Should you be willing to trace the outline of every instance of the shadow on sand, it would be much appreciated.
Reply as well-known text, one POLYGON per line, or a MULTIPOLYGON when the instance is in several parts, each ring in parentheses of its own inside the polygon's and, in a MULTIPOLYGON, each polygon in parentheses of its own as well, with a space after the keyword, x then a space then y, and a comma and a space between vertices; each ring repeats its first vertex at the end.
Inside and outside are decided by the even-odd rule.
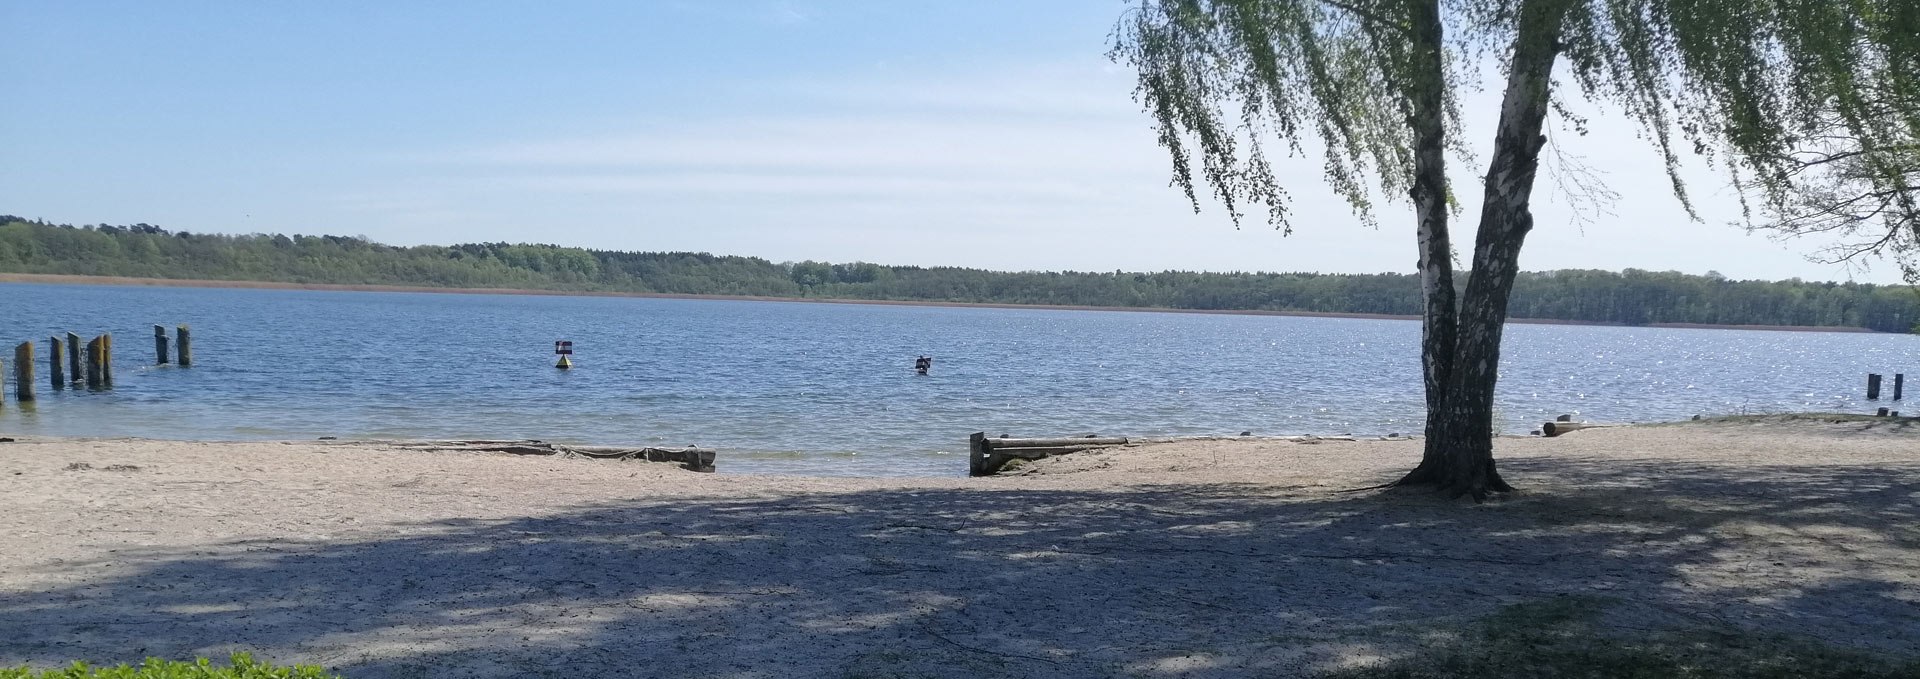
POLYGON ((312 543, 253 541, 206 545, 192 551, 120 550, 125 575, 63 590, 0 593, 0 664, 215 655, 246 648, 277 662, 321 663, 351 677, 484 676, 860 677, 867 676, 1279 676, 1341 668, 1403 654, 1439 627, 1471 623, 1510 604, 1558 600, 1613 602, 1602 621, 1609 630, 1697 628, 1788 633, 1875 652, 1920 654, 1918 467, 1777 466, 1750 477, 1733 468, 1674 462, 1535 461, 1506 463, 1509 478, 1531 490, 1479 507, 1395 494, 1328 494, 1324 490, 1244 485, 1166 485, 1093 491, 912 489, 794 496, 770 500, 631 501, 508 521, 443 521, 412 526, 393 539, 312 543))

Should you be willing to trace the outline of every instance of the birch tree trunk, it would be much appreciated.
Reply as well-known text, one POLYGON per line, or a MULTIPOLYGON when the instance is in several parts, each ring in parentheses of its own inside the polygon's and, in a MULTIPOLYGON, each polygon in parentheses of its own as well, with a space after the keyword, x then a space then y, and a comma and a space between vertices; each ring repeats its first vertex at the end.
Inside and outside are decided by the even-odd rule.
POLYGON ((1416 206, 1418 257, 1423 304, 1422 363, 1427 410, 1425 451, 1420 465, 1397 484, 1438 483, 1446 460, 1441 443, 1450 439, 1445 404, 1455 352, 1457 305, 1453 278, 1444 150, 1444 80, 1443 27, 1438 0, 1415 0, 1409 3, 1412 46, 1413 96, 1408 121, 1415 134, 1414 179, 1410 197, 1416 206))
MULTIPOLYGON (((1499 349, 1521 248, 1533 222, 1529 202, 1545 137, 1541 133, 1549 104, 1552 71, 1559 52, 1559 39, 1570 0, 1527 0, 1521 7, 1510 70, 1489 171, 1484 180, 1484 196, 1471 273, 1459 310, 1437 310, 1432 291, 1427 301, 1425 353, 1437 350, 1433 328, 1449 315, 1454 322, 1450 360, 1426 357, 1429 412, 1428 437, 1422 463, 1399 484, 1434 484, 1443 491, 1483 500, 1488 493, 1513 490, 1498 474, 1492 456, 1492 408, 1499 364, 1499 349), (1444 384, 1437 397, 1434 392, 1435 365, 1440 365, 1444 384)), ((1423 282, 1443 271, 1422 261, 1423 282)), ((1421 217, 1424 238, 1427 221, 1423 206, 1421 217)))

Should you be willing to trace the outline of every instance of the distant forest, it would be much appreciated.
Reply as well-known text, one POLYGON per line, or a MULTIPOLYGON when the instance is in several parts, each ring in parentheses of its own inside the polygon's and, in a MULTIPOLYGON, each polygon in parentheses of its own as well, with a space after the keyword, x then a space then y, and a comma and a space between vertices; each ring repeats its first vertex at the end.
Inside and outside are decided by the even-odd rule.
MULTIPOLYGON (((356 237, 265 234, 239 236, 174 232, 147 224, 70 226, 0 215, 0 272, 335 284, 359 284, 818 298, 1419 315, 1418 276, 1407 274, 1128 272, 998 272, 966 268, 818 262, 777 263, 759 258, 683 252, 629 252, 506 243, 395 247, 356 237)), ((1920 295, 1913 286, 1800 281, 1734 281, 1712 273, 1704 276, 1630 269, 1623 271, 1569 270, 1520 273, 1511 301, 1512 317, 1633 325, 1668 323, 1858 327, 1890 332, 1920 332, 1920 295)))

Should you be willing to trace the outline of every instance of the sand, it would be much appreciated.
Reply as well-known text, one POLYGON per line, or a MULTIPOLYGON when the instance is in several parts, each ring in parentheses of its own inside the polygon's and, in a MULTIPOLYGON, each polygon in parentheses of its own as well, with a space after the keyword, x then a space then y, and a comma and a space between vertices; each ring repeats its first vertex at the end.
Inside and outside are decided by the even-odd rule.
POLYGON ((223 654, 241 648, 277 662, 321 664, 354 678, 443 676, 932 677, 1279 677, 1394 658, 1430 631, 1480 618, 1508 605, 1577 595, 1610 604, 1604 623, 1623 630, 1699 628, 1786 635, 1887 654, 1920 655, 1920 424, 1776 420, 1614 428, 1498 441, 1502 470, 1522 491, 1479 506, 1419 494, 1337 491, 1387 480, 1417 460, 1419 441, 1194 440, 1130 446, 1045 460, 1021 475, 990 478, 859 479, 701 475, 670 465, 406 450, 372 442, 219 443, 130 440, 27 440, 0 444, 0 665, 223 654))

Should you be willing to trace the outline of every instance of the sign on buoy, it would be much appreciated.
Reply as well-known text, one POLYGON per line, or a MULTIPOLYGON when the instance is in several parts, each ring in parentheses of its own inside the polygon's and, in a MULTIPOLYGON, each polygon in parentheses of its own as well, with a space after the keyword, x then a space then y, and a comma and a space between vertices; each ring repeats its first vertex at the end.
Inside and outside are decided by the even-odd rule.
POLYGON ((566 370, 571 368, 570 356, 573 352, 572 347, 572 341, 555 341, 555 354, 560 357, 554 367, 562 370, 566 370))

